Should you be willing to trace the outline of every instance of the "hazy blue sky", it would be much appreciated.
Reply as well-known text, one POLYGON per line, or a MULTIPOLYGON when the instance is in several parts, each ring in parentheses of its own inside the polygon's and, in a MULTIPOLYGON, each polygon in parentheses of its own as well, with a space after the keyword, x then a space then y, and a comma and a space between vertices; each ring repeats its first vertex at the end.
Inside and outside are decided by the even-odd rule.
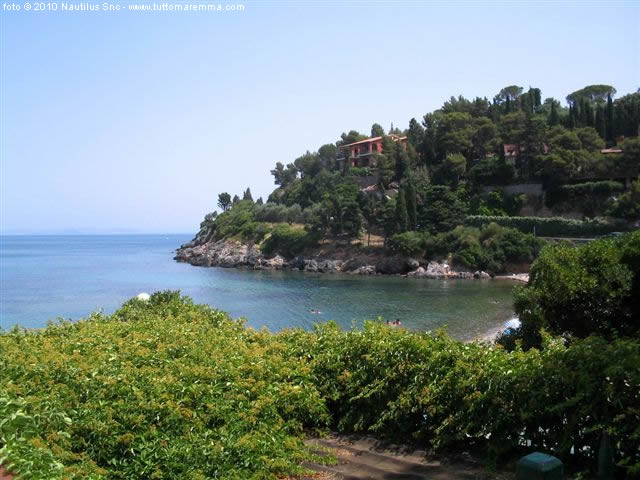
POLYGON ((205 213, 214 210, 218 192, 239 193, 249 185, 255 196, 267 196, 274 186, 269 171, 277 161, 288 163, 302 153, 338 139, 341 132, 354 128, 367 133, 373 122, 405 128, 411 118, 436 109, 451 95, 492 97, 506 84, 541 87, 544 97, 564 98, 568 93, 591 83, 613 84, 621 95, 640 87, 640 2, 506 2, 502 3, 362 2, 238 2, 247 5, 243 13, 27 12, 1 11, 1 105, 0 225, 2 233, 80 231, 194 232, 205 213))

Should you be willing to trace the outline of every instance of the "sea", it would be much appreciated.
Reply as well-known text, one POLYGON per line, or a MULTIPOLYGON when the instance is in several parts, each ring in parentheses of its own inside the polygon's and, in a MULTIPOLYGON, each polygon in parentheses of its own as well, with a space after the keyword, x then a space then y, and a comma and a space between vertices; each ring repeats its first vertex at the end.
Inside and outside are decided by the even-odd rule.
POLYGON ((444 330, 457 339, 466 340, 479 338, 513 324, 512 280, 438 280, 407 278, 392 276, 364 276, 283 271, 260 271, 194 266, 173 261, 176 248, 191 239, 192 234, 164 235, 66 235, 0 236, 0 327, 6 331, 17 325, 27 328, 39 328, 59 319, 79 320, 96 311, 112 314, 125 301, 143 292, 151 293, 161 290, 177 290, 197 301, 227 312, 234 318, 243 317, 250 327, 275 331, 295 327, 310 329, 316 324, 332 320, 345 328, 361 328, 365 320, 379 321, 400 320, 404 328, 419 331, 444 330))

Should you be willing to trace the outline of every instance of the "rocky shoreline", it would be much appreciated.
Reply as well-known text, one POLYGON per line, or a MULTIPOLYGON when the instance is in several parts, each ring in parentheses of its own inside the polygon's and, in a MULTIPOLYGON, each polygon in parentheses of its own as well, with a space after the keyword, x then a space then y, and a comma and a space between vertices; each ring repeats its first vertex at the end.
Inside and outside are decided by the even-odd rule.
MULTIPOLYGON (((399 275, 414 278, 441 279, 488 279, 495 276, 487 272, 459 270, 454 268, 446 262, 428 262, 411 258, 395 256, 387 256, 357 255, 339 259, 326 257, 322 255, 310 256, 298 256, 289 260, 279 255, 267 257, 254 245, 231 240, 221 240, 214 242, 203 242, 192 241, 183 245, 176 251, 175 260, 197 266, 232 268, 246 268, 256 270, 292 270, 319 273, 342 273, 356 275, 399 275)), ((521 274, 500 277, 525 281, 521 274)))

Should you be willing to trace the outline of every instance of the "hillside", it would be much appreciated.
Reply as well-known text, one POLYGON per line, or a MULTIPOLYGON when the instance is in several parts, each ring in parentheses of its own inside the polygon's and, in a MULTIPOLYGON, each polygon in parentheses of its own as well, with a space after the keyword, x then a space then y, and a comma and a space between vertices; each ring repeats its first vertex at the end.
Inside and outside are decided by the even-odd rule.
POLYGON ((300 262, 341 260, 366 273, 407 273, 437 262, 458 271, 499 273, 524 270, 535 258, 543 242, 536 237, 568 238, 593 237, 636 228, 640 219, 640 139, 640 93, 630 93, 614 100, 616 89, 606 85, 591 85, 566 96, 568 108, 552 97, 542 101, 540 89, 506 86, 493 99, 453 97, 438 110, 425 114, 421 122, 411 119, 405 131, 394 128, 387 132, 378 124, 372 125, 370 137, 355 131, 345 132, 335 144, 325 144, 285 165, 279 161, 271 172, 277 186, 265 204, 260 197, 255 203, 249 188, 239 197, 223 192, 217 198, 222 212, 207 215, 195 240, 178 252, 177 259, 203 265, 244 266, 277 269, 295 259, 293 268, 299 268, 300 262), (246 246, 238 261, 218 261, 221 249, 235 248, 230 241, 246 246), (379 267, 387 256, 403 258, 393 268, 379 267))

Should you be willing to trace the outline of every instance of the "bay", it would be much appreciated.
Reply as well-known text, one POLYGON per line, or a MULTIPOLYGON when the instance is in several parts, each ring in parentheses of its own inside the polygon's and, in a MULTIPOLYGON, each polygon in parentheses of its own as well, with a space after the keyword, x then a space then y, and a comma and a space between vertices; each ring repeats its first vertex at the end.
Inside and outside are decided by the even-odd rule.
POLYGON ((365 319, 374 320, 378 317, 391 320, 399 319, 406 328, 421 331, 443 328, 456 338, 464 340, 475 338, 502 327, 513 317, 512 290, 514 283, 506 280, 431 280, 384 276, 354 276, 342 274, 315 274, 285 271, 259 271, 198 267, 175 262, 173 258, 175 248, 191 239, 191 235, 62 235, 58 236, 0 236, 0 327, 6 330, 17 324, 29 328, 38 328, 57 318, 80 319, 99 309, 110 314, 125 301, 139 293, 168 289, 179 290, 199 303, 205 303, 228 312, 234 317, 245 317, 249 326, 277 331, 289 327, 312 328, 314 323, 333 320, 345 328, 360 327, 365 319))

